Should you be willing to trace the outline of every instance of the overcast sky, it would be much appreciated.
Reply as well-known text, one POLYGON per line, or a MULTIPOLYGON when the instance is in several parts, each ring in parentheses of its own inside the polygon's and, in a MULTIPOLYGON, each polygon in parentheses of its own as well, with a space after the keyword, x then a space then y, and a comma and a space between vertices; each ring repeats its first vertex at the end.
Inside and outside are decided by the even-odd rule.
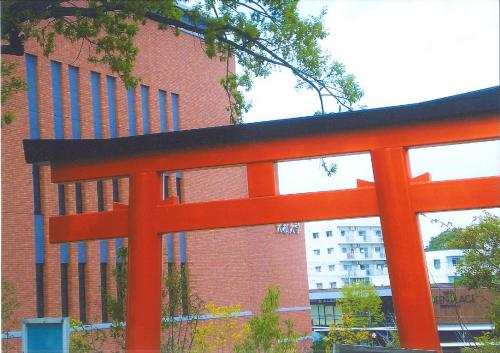
MULTIPOLYGON (((312 0, 302 0, 301 11, 305 14, 317 14, 323 6, 329 10, 325 22, 330 34, 322 44, 336 59, 344 63, 348 71, 356 76, 365 93, 360 103, 370 108, 413 103, 499 85, 500 67, 499 50, 499 0, 464 1, 456 0, 413 1, 397 0, 332 0, 328 1, 312 0)), ((412 172, 415 176, 430 170, 434 180, 442 180, 469 177, 500 175, 500 143, 496 141, 470 147, 421 149, 411 151, 412 172)), ((310 115, 319 109, 319 101, 313 93, 308 91, 295 92, 293 76, 287 72, 279 72, 266 79, 257 80, 249 97, 253 102, 253 108, 245 117, 245 122, 250 122, 310 115)), ((280 164, 280 189, 282 193, 290 193, 354 187, 356 178, 373 180, 369 155, 360 155, 349 157, 339 157, 335 159, 340 171, 330 179, 320 170, 318 161, 280 164)), ((436 217, 455 226, 463 226, 471 222, 473 216, 480 212, 442 213, 421 218, 421 225, 424 242, 444 229, 438 225, 429 223, 430 218, 436 217)), ((329 105, 330 111, 336 111, 336 105, 329 105)))

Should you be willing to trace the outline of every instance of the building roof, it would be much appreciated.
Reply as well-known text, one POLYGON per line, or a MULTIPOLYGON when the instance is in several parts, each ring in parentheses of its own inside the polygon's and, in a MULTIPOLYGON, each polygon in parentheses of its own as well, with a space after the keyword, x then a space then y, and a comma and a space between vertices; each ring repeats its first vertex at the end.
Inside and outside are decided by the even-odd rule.
POLYGON ((299 136, 367 129, 372 128, 455 119, 471 119, 482 115, 500 112, 500 86, 419 103, 381 108, 353 111, 315 116, 279 120, 264 122, 216 127, 109 139, 55 140, 24 140, 25 159, 29 163, 73 161, 108 158, 149 153, 213 147, 228 144, 247 144, 255 142, 299 136))

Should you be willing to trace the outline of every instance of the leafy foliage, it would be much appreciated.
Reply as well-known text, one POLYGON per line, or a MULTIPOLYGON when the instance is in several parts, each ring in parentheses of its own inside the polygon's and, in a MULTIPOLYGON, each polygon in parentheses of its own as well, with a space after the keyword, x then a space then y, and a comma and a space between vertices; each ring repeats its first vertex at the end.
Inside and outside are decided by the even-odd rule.
POLYGON ((1 289, 2 293, 1 304, 1 311, 2 329, 4 329, 11 319, 14 313, 19 306, 18 302, 15 295, 15 289, 9 282, 2 280, 2 285, 1 289))
POLYGON ((463 229, 454 240, 450 242, 451 246, 464 249, 464 257, 458 265, 457 273, 460 277, 460 283, 467 285, 470 288, 479 288, 484 287, 490 289, 493 295, 488 318, 494 326, 494 331, 487 339, 500 341, 500 217, 485 212, 483 215, 475 218, 473 224, 463 229))
POLYGON ((357 344, 369 342, 370 338, 369 327, 375 326, 383 321, 382 302, 375 289, 371 284, 365 284, 361 282, 356 282, 342 288, 342 298, 337 300, 337 306, 341 312, 340 322, 332 324, 326 338, 329 348, 333 344, 357 344))
POLYGON ((105 333, 101 330, 89 330, 87 326, 80 321, 72 318, 70 318, 70 328, 76 331, 71 335, 70 342, 70 351, 77 353, 105 353, 101 349, 106 337, 105 333))
POLYGON ((348 109, 361 98, 363 93, 353 75, 347 73, 344 66, 321 50, 320 41, 328 35, 322 23, 325 13, 324 9, 317 17, 300 18, 297 7, 299 0, 199 0, 195 1, 177 0, 90 0, 83 2, 44 0, 35 1, 5 0, 2 4, 2 54, 23 55, 25 41, 33 37, 41 47, 45 56, 55 51, 58 35, 74 43, 80 43, 90 62, 106 64, 129 86, 135 85, 141 80, 133 75, 133 65, 138 53, 134 38, 147 20, 155 20, 160 30, 173 30, 177 35, 181 29, 197 35, 203 40, 206 54, 210 58, 228 62, 226 76, 221 82, 228 95, 228 106, 233 122, 240 122, 241 115, 251 107, 244 99, 242 90, 248 90, 256 77, 267 77, 275 67, 290 69, 297 78, 297 88, 306 87, 312 89, 318 94, 322 113, 324 113, 323 97, 332 97, 342 107, 348 109), (229 58, 236 57, 242 68, 242 72, 239 76, 229 71, 229 58))
POLYGON ((290 353, 298 352, 297 343, 299 336, 293 329, 293 323, 289 320, 281 322, 280 317, 277 311, 279 307, 281 292, 279 287, 269 288, 261 304, 260 314, 249 320, 248 325, 248 333, 241 343, 235 345, 233 351, 236 353, 290 353))
POLYGON ((454 240, 458 238, 462 232, 462 228, 451 228, 444 231, 436 236, 431 238, 427 247, 425 247, 425 251, 445 250, 450 249, 457 249, 458 244, 455 244, 454 240))
POLYGON ((237 320, 232 315, 241 311, 240 305, 222 306, 217 306, 213 304, 207 304, 204 309, 211 315, 217 318, 211 320, 206 324, 199 326, 194 333, 194 339, 192 353, 209 353, 214 352, 221 353, 227 350, 230 351, 230 347, 235 344, 239 344, 248 334, 249 326, 239 324, 237 320))
MULTIPOLYGON (((26 83, 22 80, 14 75, 13 72, 18 65, 15 63, 8 63, 2 60, 1 65, 1 75, 2 79, 1 96, 1 100, 0 102, 2 106, 7 99, 15 93, 21 91, 25 90, 27 87, 26 83)), ((1 126, 8 125, 14 121, 14 114, 9 111, 2 113, 1 120, 1 126)))

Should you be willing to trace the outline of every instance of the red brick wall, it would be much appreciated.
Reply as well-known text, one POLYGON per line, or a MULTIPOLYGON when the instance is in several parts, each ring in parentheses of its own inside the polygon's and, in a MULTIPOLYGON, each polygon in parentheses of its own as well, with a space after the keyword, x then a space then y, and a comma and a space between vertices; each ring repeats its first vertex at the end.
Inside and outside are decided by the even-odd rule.
MULTIPOLYGON (((268 287, 278 285, 282 288, 282 307, 300 307, 309 305, 303 231, 299 236, 275 234, 273 225, 214 231, 192 232, 187 234, 187 256, 193 289, 206 301, 221 304, 241 304, 243 310, 258 312, 260 302, 268 287)), ((225 63, 205 57, 200 39, 184 33, 176 37, 171 30, 158 31, 155 23, 148 22, 136 38, 140 50, 133 73, 142 79, 142 84, 149 86, 150 132, 159 132, 158 89, 167 91, 168 129, 172 128, 170 93, 179 94, 179 118, 181 130, 228 124, 227 99, 218 82, 225 72, 225 63)), ((20 92, 8 101, 6 109, 16 112, 16 122, 2 129, 2 277, 14 285, 21 305, 17 313, 14 329, 19 331, 21 318, 36 317, 33 212, 31 166, 24 162, 21 140, 29 137, 29 129, 26 92, 20 92)), ((90 71, 101 73, 101 99, 103 137, 109 137, 109 119, 105 80, 110 71, 104 66, 87 63, 84 49, 79 57, 80 45, 58 39, 56 52, 48 58, 43 57, 39 48, 31 41, 26 47, 27 53, 37 56, 40 134, 42 138, 54 138, 50 60, 62 62, 63 117, 65 138, 71 138, 71 128, 68 74, 68 65, 77 66, 79 70, 80 113, 82 138, 94 137, 90 83, 90 71)), ((224 170, 212 170, 183 173, 185 202, 213 199, 247 197, 246 174, 244 168, 228 168, 224 170)), ((59 245, 46 244, 45 269, 45 316, 61 316, 60 289, 59 245)), ((87 317, 92 322, 101 322, 99 258, 99 242, 87 242, 87 317)), ((50 168, 44 165, 41 169, 41 190, 43 212, 45 216, 58 214, 57 187, 49 181, 50 168)), ((79 318, 77 244, 70 244, 69 312, 71 316, 79 318)), ((128 127, 126 89, 118 78, 116 84, 116 106, 119 136, 128 136, 128 127)), ((84 212, 95 211, 97 206, 95 181, 83 185, 84 212)), ((310 318, 307 310, 286 315, 293 317, 300 332, 310 334, 310 318)), ((74 185, 67 185, 66 190, 66 213, 75 213, 74 185)), ((142 134, 140 89, 136 88, 137 133, 142 134)), ((18 75, 25 78, 24 58, 5 56, 2 60, 19 62, 18 75)), ((105 205, 108 210, 112 203, 111 181, 105 181, 105 205)), ((128 202, 128 181, 123 178, 120 182, 121 202, 128 202)), ((114 241, 109 241, 109 263, 114 264, 114 241)), ((48 240, 48 217, 45 217, 45 239, 48 240)), ((180 257, 177 238, 175 258, 180 257)), ((109 283, 109 290, 114 292, 114 283, 109 283)), ((170 189, 174 188, 172 179, 170 189)))

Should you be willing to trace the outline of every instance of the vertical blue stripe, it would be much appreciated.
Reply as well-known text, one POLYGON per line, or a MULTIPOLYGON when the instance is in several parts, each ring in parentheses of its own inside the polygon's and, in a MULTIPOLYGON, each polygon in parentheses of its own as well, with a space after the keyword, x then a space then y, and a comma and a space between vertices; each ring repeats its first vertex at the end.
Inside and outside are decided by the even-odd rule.
POLYGON ((174 261, 174 251, 173 238, 173 234, 169 233, 166 237, 167 245, 167 255, 168 263, 173 263, 174 261))
POLYGON ((106 80, 107 86, 107 98, 109 114, 109 138, 113 138, 117 137, 117 123, 116 106, 115 101, 116 103, 116 82, 115 77, 107 76, 106 80))
POLYGON ((81 139, 80 120, 79 92, 78 90, 79 86, 78 79, 78 67, 69 66, 69 80, 70 102, 71 119, 72 129, 72 139, 81 139))
POLYGON ((185 264, 187 259, 186 250, 186 239, 185 234, 184 232, 180 232, 179 235, 180 254, 180 260, 181 264, 185 264))
POLYGON ((85 263, 86 261, 86 244, 84 241, 80 241, 79 243, 78 241, 78 263, 85 263))
POLYGON ((100 241, 100 263, 107 263, 108 261, 108 241, 102 240, 104 241, 100 241))
POLYGON ((44 232, 44 228, 43 215, 34 215, 34 229, 35 251, 35 261, 38 265, 44 263, 45 255, 44 232))
POLYGON ((178 131, 179 129, 179 98, 178 94, 176 94, 172 93, 171 98, 172 119, 172 130, 174 131, 178 131))
POLYGON ((122 260, 118 255, 118 251, 122 246, 123 248, 123 239, 116 239, 115 242, 115 250, 116 262, 121 264, 122 260))
POLYGON ((133 136, 136 135, 136 120, 135 99, 135 92, 134 88, 128 88, 127 91, 127 108, 128 112, 129 132, 129 136, 133 136))
POLYGON ((91 72, 91 82, 92 104, 93 119, 94 133, 94 138, 102 138, 101 118, 100 91, 100 74, 95 72, 91 72))
POLYGON ((60 262, 63 264, 68 264, 69 262, 69 245, 66 243, 60 245, 60 262))
POLYGON ((160 132, 167 132, 167 124, 166 103, 166 92, 162 90, 159 90, 159 110, 160 128, 160 132))
POLYGON ((64 139, 63 119, 62 98, 61 75, 61 63, 55 61, 51 61, 51 71, 52 91, 53 107, 54 129, 54 135, 56 139, 64 139))
POLYGON ((38 109, 37 81, 37 57, 30 55, 25 55, 26 75, 26 79, 28 87, 29 130, 30 138, 33 139, 39 139, 40 135, 38 115, 39 110, 38 109))
POLYGON ((149 134, 150 132, 149 119, 149 87, 142 85, 141 86, 141 102, 142 112, 143 130, 143 134, 149 134))

